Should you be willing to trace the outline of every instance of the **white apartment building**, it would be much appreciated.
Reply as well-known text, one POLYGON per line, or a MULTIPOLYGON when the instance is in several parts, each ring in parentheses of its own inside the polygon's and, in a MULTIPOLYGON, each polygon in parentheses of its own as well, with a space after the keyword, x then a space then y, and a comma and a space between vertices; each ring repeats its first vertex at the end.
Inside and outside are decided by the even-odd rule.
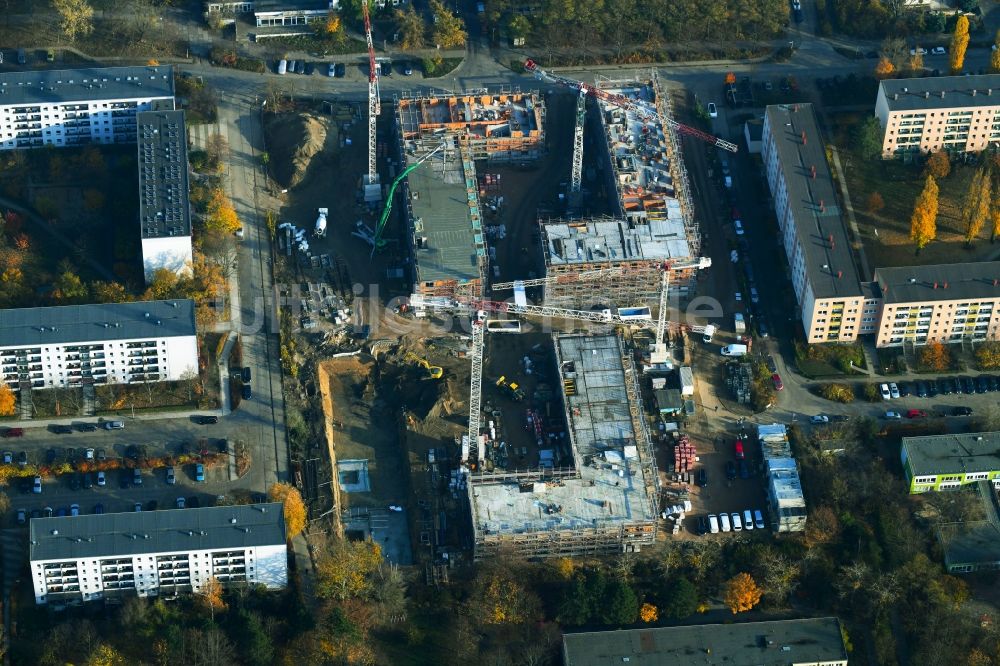
POLYGON ((826 159, 823 141, 811 103, 792 105, 773 105, 766 108, 762 140, 762 156, 773 200, 783 247, 791 270, 791 277, 807 342, 854 341, 859 334, 875 333, 878 297, 863 286, 852 258, 848 237, 835 194, 833 181, 826 159))
POLYGON ((167 269, 176 273, 190 274, 192 270, 192 249, 187 142, 183 111, 147 111, 136 114, 137 129, 138 173, 140 205, 141 244, 145 279, 148 283, 157 269, 167 269))
POLYGON ((905 153, 928 153, 943 150, 960 153, 976 152, 988 147, 1000 145, 1000 74, 936 77, 904 79, 888 79, 880 82, 875 111, 883 130, 882 156, 886 158, 905 153))
POLYGON ((259 584, 271 589, 285 588, 288 580, 286 536, 282 503, 259 504, 31 519, 29 527, 29 558, 36 604, 92 600, 116 596, 169 596, 198 592, 212 576, 223 584, 259 584))
POLYGON ((136 140, 136 113, 140 111, 174 109, 174 89, 173 70, 171 66, 141 66, 132 67, 88 68, 69 70, 42 70, 7 72, 0 74, 0 149, 6 150, 47 145, 68 146, 88 144, 130 143, 136 140))
POLYGON ((175 300, 79 305, 0 310, 0 378, 14 389, 77 386, 84 384, 114 384, 176 380, 198 373, 198 359, 194 302, 186 299, 175 300))
POLYGON ((943 343, 1000 339, 1000 262, 970 262, 961 264, 887 268, 880 268, 875 271, 875 279, 883 304, 876 341, 878 347, 909 344, 920 345, 935 341, 943 343))

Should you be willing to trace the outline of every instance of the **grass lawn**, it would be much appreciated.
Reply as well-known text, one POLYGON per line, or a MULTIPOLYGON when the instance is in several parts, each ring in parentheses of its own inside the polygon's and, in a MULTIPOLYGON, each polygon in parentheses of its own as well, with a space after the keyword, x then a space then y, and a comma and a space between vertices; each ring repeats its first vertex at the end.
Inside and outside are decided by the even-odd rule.
POLYGON ((988 227, 981 234, 982 240, 967 249, 964 239, 964 226, 961 221, 961 212, 967 189, 976 169, 973 165, 953 164, 951 174, 938 182, 940 191, 937 224, 937 239, 924 248, 918 257, 909 236, 911 216, 916 199, 924 185, 923 164, 905 164, 900 160, 866 162, 859 158, 850 147, 850 131, 866 114, 834 114, 833 137, 839 150, 852 202, 870 268, 985 261, 994 259, 1000 252, 1000 248, 990 243, 988 227), (886 206, 875 214, 867 212, 866 201, 873 192, 879 192, 886 206))

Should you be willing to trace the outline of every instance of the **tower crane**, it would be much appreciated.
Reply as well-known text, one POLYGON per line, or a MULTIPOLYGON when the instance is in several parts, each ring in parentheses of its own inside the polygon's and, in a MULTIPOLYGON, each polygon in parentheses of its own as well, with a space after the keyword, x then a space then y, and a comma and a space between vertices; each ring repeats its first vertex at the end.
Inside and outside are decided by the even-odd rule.
POLYGON ((364 195, 365 201, 378 201, 381 197, 376 162, 376 119, 380 112, 379 95, 379 79, 373 43, 369 7, 369 0, 362 0, 362 9, 369 62, 368 109, 368 152, 367 173, 364 178, 364 195))
POLYGON ((526 70, 533 73, 537 79, 566 86, 583 94, 589 95, 613 105, 635 112, 644 120, 657 119, 683 133, 693 136, 718 147, 734 153, 738 151, 738 146, 732 143, 698 129, 680 123, 671 118, 660 118, 657 110, 650 105, 639 100, 632 99, 624 95, 608 92, 596 86, 592 86, 581 81, 557 75, 541 69, 533 60, 527 59, 524 65, 526 70))

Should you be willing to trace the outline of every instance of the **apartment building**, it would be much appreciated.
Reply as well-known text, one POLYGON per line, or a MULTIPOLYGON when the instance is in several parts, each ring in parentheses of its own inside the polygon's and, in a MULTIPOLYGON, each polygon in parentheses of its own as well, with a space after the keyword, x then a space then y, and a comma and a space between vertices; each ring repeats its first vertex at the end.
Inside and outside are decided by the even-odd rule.
POLYGON ((85 68, 69 70, 43 70, 8 72, 0 74, 0 149, 6 150, 50 145, 58 147, 89 144, 131 143, 136 141, 136 114, 141 111, 174 109, 174 88, 173 69, 169 66, 85 68))
POLYGON ((880 82, 875 109, 883 129, 882 156, 887 158, 906 153, 927 153, 942 150, 959 153, 980 151, 987 147, 1000 145, 1000 74, 916 78, 908 79, 888 79, 880 82))
POLYGON ((288 579, 286 537, 282 503, 259 504, 32 519, 29 526, 29 558, 36 603, 41 604, 83 601, 130 595, 147 596, 169 596, 198 592, 213 577, 224 585, 233 584, 263 585, 271 589, 285 588, 288 579))
POLYGON ((187 140, 183 111, 143 111, 136 116, 138 132, 137 139, 139 192, 140 204, 141 245, 145 278, 148 283, 157 269, 166 269, 177 273, 190 274, 192 270, 192 247, 188 173, 187 140))
POLYGON ((710 664, 725 664, 729 666, 847 666, 848 658, 839 621, 836 617, 825 617, 752 622, 630 629, 564 634, 562 665, 567 666, 609 666, 613 664, 628 664, 632 666, 652 666, 710 664))
POLYGON ((877 347, 925 344, 932 341, 949 342, 992 340, 1000 339, 1000 262, 981 262, 956 265, 934 265, 876 269, 874 288, 878 290, 883 304, 876 339, 877 347))
POLYGON ((875 333, 878 304, 877 295, 862 283, 852 257, 846 228, 841 215, 815 114, 811 104, 773 105, 766 108, 762 138, 762 156, 779 226, 780 240, 788 261, 801 321, 809 343, 854 341, 860 334, 875 333))
POLYGON ((955 489, 963 485, 986 481, 991 482, 995 488, 1000 489, 1000 432, 980 432, 910 437, 903 437, 901 445, 901 459, 911 494, 955 489))
POLYGON ((14 389, 77 386, 88 383, 115 384, 176 380, 198 373, 198 351, 193 300, 176 300, 80 305, 0 310, 0 377, 14 389))

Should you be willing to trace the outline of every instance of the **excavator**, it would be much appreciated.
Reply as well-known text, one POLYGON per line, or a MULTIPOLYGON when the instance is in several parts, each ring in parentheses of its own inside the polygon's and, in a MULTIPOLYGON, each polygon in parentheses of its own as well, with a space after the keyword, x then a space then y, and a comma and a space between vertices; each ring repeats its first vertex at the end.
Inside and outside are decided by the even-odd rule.
POLYGON ((427 360, 417 356, 412 353, 407 353, 405 356, 405 360, 410 361, 426 369, 430 378, 435 379, 440 379, 443 375, 443 368, 439 366, 433 366, 427 360))
POLYGON ((525 393, 516 382, 508 382, 505 376, 501 376, 496 382, 496 386, 507 393, 508 397, 515 401, 520 402, 525 398, 525 393))

